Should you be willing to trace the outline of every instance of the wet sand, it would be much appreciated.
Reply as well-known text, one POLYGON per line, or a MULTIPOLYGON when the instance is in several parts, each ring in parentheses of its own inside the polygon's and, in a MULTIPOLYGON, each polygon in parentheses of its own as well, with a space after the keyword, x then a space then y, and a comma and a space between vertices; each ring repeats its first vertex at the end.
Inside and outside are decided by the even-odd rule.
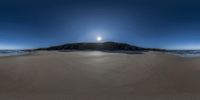
POLYGON ((185 58, 157 52, 146 52, 142 54, 134 54, 112 53, 101 52, 97 51, 75 52, 41 51, 31 55, 7 57, 0 57, 0 100, 200 100, 200 58, 185 58))

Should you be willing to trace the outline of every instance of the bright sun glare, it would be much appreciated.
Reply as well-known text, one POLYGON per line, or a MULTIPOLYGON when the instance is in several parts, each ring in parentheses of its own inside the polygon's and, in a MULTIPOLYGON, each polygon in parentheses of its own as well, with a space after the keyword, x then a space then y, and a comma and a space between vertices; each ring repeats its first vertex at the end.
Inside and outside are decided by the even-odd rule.
POLYGON ((102 37, 101 36, 97 36, 96 39, 98 42, 102 41, 102 37))

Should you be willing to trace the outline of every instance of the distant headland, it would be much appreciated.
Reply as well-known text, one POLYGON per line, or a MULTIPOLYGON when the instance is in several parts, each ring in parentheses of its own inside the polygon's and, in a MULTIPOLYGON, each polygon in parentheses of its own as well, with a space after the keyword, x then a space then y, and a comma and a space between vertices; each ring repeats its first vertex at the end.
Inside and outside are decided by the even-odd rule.
POLYGON ((137 46, 132 45, 125 43, 114 42, 110 42, 94 43, 88 43, 82 42, 80 43, 72 43, 66 44, 55 46, 48 47, 46 48, 40 48, 35 50, 101 50, 99 51, 108 50, 112 51, 117 50, 132 51, 142 51, 146 50, 159 51, 166 51, 163 49, 149 48, 145 48, 137 46))

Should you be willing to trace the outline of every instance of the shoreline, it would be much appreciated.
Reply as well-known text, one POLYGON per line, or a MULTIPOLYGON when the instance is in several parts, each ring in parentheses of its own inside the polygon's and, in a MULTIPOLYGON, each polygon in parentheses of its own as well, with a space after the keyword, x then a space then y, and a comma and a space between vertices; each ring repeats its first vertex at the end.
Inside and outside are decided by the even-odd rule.
POLYGON ((22 53, 16 54, 14 54, 10 53, 12 54, 0 55, 0 59, 2 57, 10 57, 25 56, 30 55, 37 54, 37 52, 65 52, 63 53, 72 52, 97 52, 112 53, 127 54, 131 54, 129 55, 136 54, 140 54, 148 52, 156 52, 161 53, 165 55, 169 55, 183 58, 192 58, 190 59, 196 58, 200 58, 200 54, 196 56, 194 55, 196 54, 182 54, 174 53, 166 51, 167 52, 163 51, 143 51, 145 50, 141 51, 132 51, 116 50, 112 50, 114 51, 108 50, 36 50, 32 51, 26 51, 22 53))

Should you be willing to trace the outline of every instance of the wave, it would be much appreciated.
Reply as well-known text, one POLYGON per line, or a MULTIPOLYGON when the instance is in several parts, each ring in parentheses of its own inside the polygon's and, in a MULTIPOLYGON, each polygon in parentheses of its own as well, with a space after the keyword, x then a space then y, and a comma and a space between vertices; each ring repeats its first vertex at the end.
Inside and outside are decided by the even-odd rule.
POLYGON ((28 51, 18 50, 0 50, 0 56, 11 56, 24 55, 30 53, 28 51))
POLYGON ((169 51, 166 53, 177 55, 183 57, 200 57, 200 50, 176 50, 174 51, 169 51))

